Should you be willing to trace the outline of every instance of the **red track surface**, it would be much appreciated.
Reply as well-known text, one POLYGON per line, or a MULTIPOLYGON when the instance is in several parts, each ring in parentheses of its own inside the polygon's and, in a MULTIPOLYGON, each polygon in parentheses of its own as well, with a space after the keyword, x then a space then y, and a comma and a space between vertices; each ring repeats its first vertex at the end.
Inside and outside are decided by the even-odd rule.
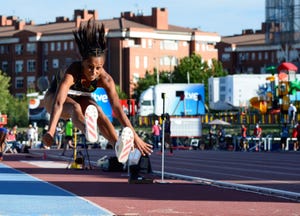
MULTIPOLYGON (((281 216, 290 215, 300 215, 300 204, 289 200, 253 193, 227 189, 176 180, 165 180, 172 183, 138 184, 128 184, 126 173, 120 173, 104 172, 98 169, 86 170, 80 170, 52 168, 42 168, 22 162, 24 160, 42 160, 41 156, 26 154, 11 155, 7 154, 3 163, 8 165, 38 178, 49 182, 63 188, 87 199, 113 212, 117 215, 193 215, 201 216, 204 215, 235 216, 258 215, 256 216, 269 215, 281 216)), ((59 160, 50 158, 50 151, 47 159, 52 160, 59 160)), ((157 181, 161 180, 158 177, 157 181)), ((20 200, 15 201, 20 203, 20 200)))

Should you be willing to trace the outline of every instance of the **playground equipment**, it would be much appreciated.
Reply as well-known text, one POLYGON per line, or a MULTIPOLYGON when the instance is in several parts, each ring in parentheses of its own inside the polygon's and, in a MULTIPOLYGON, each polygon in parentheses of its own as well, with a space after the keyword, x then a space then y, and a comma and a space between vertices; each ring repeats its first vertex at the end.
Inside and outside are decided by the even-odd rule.
POLYGON ((258 96, 251 98, 249 101, 252 107, 260 111, 260 113, 264 114, 268 112, 273 113, 277 113, 281 112, 286 113, 288 110, 290 103, 292 103, 291 96, 296 94, 300 89, 300 80, 297 80, 296 75, 298 68, 293 64, 288 62, 284 62, 278 66, 277 71, 278 71, 277 76, 277 87, 276 84, 276 78, 275 73, 276 69, 274 66, 267 68, 273 72, 271 76, 266 78, 267 82, 264 86, 260 86, 258 90, 258 96))

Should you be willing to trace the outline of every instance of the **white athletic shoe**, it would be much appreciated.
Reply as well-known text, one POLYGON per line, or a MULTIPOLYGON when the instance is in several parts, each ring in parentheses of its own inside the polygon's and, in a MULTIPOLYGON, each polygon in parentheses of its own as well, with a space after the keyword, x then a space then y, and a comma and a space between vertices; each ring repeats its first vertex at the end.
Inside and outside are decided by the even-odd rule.
POLYGON ((98 134, 97 125, 98 113, 97 109, 94 105, 90 105, 86 108, 85 115, 85 136, 88 142, 93 143, 95 143, 97 140, 98 142, 98 134))
POLYGON ((132 128, 126 127, 122 130, 122 132, 116 144, 115 149, 117 158, 120 163, 126 163, 128 159, 130 153, 133 147, 134 143, 134 135, 131 129, 132 128))

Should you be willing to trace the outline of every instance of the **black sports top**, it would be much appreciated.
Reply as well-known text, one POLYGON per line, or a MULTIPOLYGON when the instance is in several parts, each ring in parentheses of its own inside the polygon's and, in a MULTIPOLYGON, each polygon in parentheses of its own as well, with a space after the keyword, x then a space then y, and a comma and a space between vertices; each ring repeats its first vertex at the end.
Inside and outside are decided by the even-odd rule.
MULTIPOLYGON (((70 89, 82 92, 93 92, 97 89, 97 85, 98 79, 94 80, 91 82, 89 87, 84 87, 81 82, 81 77, 82 79, 83 74, 81 71, 80 73, 74 74, 75 83, 70 87, 70 89)), ((57 72, 55 76, 51 83, 50 88, 47 90, 50 92, 55 93, 60 82, 61 81, 60 72, 57 72)))

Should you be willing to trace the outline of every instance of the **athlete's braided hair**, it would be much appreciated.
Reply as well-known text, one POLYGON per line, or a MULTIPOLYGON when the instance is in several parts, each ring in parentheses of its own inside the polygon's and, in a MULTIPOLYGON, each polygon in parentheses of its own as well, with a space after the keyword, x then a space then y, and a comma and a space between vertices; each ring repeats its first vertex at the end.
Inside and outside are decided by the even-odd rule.
POLYGON ((86 24, 81 23, 79 29, 73 31, 73 34, 80 53, 83 59, 87 59, 90 56, 95 56, 97 57, 105 54, 106 50, 105 28, 104 27, 103 22, 101 26, 101 27, 97 24, 95 20, 91 18, 86 24))

